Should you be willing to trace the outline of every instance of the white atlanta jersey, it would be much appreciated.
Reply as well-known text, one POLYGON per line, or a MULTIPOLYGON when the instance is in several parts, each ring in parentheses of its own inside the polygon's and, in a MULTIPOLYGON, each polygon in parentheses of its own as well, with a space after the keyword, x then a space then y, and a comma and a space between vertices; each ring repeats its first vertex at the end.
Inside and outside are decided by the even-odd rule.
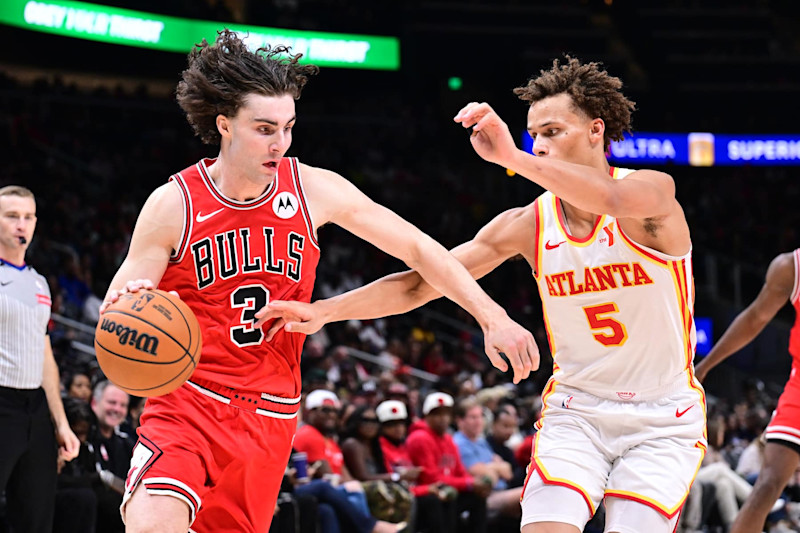
MULTIPOLYGON (((693 283, 690 251, 682 257, 670 256, 638 244, 625 235, 614 217, 607 215, 599 216, 591 233, 581 240, 570 235, 559 198, 546 191, 536 201, 537 234, 535 276, 541 295, 548 338, 554 359, 553 380, 603 398, 630 400, 651 400, 677 388, 695 387, 692 367, 696 338, 693 316, 693 283)), ((613 179, 622 179, 634 170, 611 168, 613 179)))

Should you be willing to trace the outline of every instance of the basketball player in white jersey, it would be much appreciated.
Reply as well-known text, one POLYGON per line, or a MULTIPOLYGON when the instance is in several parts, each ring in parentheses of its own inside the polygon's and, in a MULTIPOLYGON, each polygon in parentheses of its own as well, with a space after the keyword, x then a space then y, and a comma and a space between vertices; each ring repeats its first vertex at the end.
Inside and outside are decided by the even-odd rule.
MULTIPOLYGON (((499 214, 470 241, 452 251, 477 279, 513 256, 522 255, 530 264, 542 298, 548 338, 554 358, 554 372, 543 393, 543 408, 522 499, 522 533, 580 533, 603 499, 606 505, 606 533, 671 533, 706 449, 704 392, 692 373, 695 342, 690 233, 670 175, 650 170, 625 170, 610 167, 605 155, 611 141, 621 139, 635 104, 621 94, 621 82, 592 63, 585 64, 568 57, 514 92, 530 105, 527 122, 535 156, 518 149, 506 125, 487 103, 470 103, 456 115, 455 121, 472 130, 471 143, 481 157, 513 171, 547 189, 534 203, 499 214)), ((264 320, 280 315, 269 334, 281 326, 291 331, 314 332, 327 322, 355 318, 371 318, 405 312, 439 296, 414 271, 392 275, 346 294, 312 304, 273 301, 259 315, 264 320)))

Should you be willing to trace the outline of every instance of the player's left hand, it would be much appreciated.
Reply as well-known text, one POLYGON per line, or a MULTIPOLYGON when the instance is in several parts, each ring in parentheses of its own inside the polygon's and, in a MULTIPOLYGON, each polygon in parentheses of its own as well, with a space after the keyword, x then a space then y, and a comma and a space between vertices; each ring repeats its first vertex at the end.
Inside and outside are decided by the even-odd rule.
POLYGON ((529 376, 531 372, 538 369, 540 358, 538 347, 532 334, 524 328, 506 316, 490 323, 484 331, 485 352, 494 366, 504 372, 508 370, 508 365, 502 358, 500 354, 505 354, 513 370, 513 382, 516 384, 529 376))
POLYGON ((485 160, 506 167, 513 158, 514 153, 518 150, 507 125, 487 103, 481 103, 471 102, 461 109, 458 114, 454 117, 454 121, 461 124, 465 128, 472 128, 470 140, 475 151, 485 160))
POLYGON ((312 304, 303 302, 274 300, 255 313, 256 318, 255 327, 259 328, 271 319, 275 319, 266 336, 266 342, 271 341, 275 334, 282 328, 289 332, 297 332, 309 335, 318 331, 327 323, 320 307, 317 303, 312 304))
POLYGON ((80 447, 80 442, 67 423, 60 425, 56 430, 56 438, 59 445, 58 457, 66 461, 70 461, 78 455, 80 447))

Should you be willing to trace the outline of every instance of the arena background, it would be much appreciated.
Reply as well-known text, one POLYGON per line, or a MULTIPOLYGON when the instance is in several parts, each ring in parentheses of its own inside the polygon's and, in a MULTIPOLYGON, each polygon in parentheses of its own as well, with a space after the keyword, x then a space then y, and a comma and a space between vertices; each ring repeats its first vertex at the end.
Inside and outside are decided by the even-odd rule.
MULTIPOLYGON (((342 173, 374 199, 398 212, 448 247, 459 245, 501 210, 533 201, 541 189, 478 158, 452 117, 465 102, 488 101, 521 137, 527 108, 510 91, 566 52, 586 61, 601 61, 625 82, 625 91, 639 105, 633 122, 636 131, 671 133, 703 132, 759 135, 798 134, 796 97, 800 88, 800 24, 791 0, 733 1, 653 0, 495 1, 229 0, 107 0, 102 4, 173 16, 258 26, 399 37, 401 67, 396 71, 326 68, 305 87, 289 156, 342 173)), ((0 184, 24 184, 38 195, 39 226, 27 260, 50 279, 56 315, 51 332, 62 373, 92 364, 91 335, 97 305, 126 250, 135 217, 148 194, 173 172, 217 151, 196 140, 174 100, 174 88, 185 65, 185 54, 107 44, 0 25, 4 43, 0 53, 0 184)), ((710 340, 715 340, 759 289, 771 258, 800 246, 800 157, 765 165, 691 167, 672 163, 649 165, 672 174, 693 233, 697 316, 711 319, 710 340)), ((479 331, 470 317, 451 302, 437 301, 416 312, 371 324, 338 324, 325 328, 329 341, 303 358, 309 377, 337 347, 345 345, 376 379, 380 371, 371 358, 393 344, 412 386, 454 389, 477 374, 483 386, 511 380, 487 367, 479 331), (410 369, 431 370, 436 378, 410 369)), ((793 314, 788 305, 759 338, 712 373, 706 383, 711 399, 729 407, 752 393, 774 399, 787 379, 791 361, 786 348, 793 314)), ((322 259, 318 272, 317 298, 357 286, 405 266, 337 228, 321 229, 322 259)), ((542 370, 515 391, 518 398, 536 397, 551 371, 538 296, 527 264, 512 260, 481 281, 483 286, 515 318, 534 331, 543 355, 542 370)), ((372 378, 354 377, 356 388, 372 378)))

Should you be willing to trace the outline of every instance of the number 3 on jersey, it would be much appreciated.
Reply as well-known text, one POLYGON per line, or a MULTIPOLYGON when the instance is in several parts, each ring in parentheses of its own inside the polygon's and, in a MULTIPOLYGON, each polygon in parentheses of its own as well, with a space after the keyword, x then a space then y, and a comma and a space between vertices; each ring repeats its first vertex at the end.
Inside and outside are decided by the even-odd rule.
POLYGON ((237 345, 241 347, 251 346, 260 344, 264 338, 264 334, 261 328, 255 328, 254 324, 256 320, 255 313, 269 303, 269 291, 261 284, 239 286, 235 291, 231 293, 231 307, 242 309, 240 321, 241 325, 230 328, 230 336, 232 341, 237 345))
POLYGON ((610 334, 606 332, 598 332, 593 334, 594 339, 601 344, 608 347, 613 346, 620 346, 625 343, 628 337, 625 327, 622 323, 610 317, 602 315, 619 312, 617 305, 613 302, 583 307, 585 313, 591 330, 610 330, 610 334))

